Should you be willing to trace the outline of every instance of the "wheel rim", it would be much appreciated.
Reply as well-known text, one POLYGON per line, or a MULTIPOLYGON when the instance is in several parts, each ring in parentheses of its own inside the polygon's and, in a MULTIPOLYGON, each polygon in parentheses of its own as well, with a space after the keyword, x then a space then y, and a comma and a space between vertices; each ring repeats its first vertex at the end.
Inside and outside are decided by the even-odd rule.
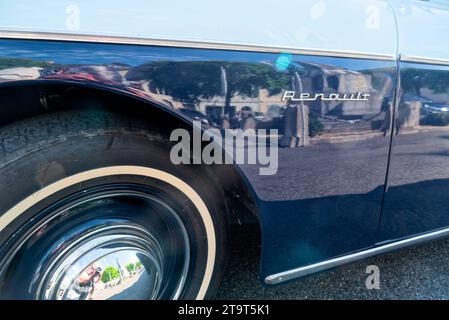
POLYGON ((0 252, 1 263, 0 276, 0 296, 11 298, 52 299, 179 299, 182 295, 191 262, 189 238, 184 224, 174 208, 167 205, 167 196, 160 191, 145 186, 129 184, 115 184, 89 189, 61 200, 45 210, 38 213, 9 239, 0 252))

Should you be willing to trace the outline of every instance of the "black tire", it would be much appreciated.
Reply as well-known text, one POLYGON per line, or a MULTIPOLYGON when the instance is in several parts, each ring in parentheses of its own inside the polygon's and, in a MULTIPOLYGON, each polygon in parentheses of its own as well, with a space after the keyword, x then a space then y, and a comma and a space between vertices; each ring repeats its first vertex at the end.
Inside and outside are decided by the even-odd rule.
MULTIPOLYGON (((169 157, 170 146, 168 129, 156 128, 143 120, 130 118, 123 115, 97 111, 72 111, 47 115, 15 123, 0 130, 0 223, 0 297, 10 299, 56 298, 43 294, 42 283, 53 285, 40 270, 58 262, 53 252, 66 245, 61 237, 73 234, 84 225, 94 228, 108 219, 123 219, 132 224, 137 224, 160 240, 162 249, 172 248, 179 241, 176 227, 171 226, 172 221, 162 213, 165 207, 178 217, 177 223, 186 231, 188 241, 188 263, 186 280, 178 290, 178 295, 171 295, 170 290, 175 290, 168 283, 177 279, 167 280, 161 276, 162 292, 156 298, 200 299, 213 297, 219 285, 227 256, 228 221, 223 193, 207 168, 197 165, 173 165, 169 157), (113 188, 120 188, 120 197, 116 192, 104 202, 111 201, 110 206, 75 214, 80 211, 87 196, 101 190, 101 196, 113 188), (149 205, 145 201, 119 198, 131 189, 137 194, 148 193, 152 202, 150 210, 138 206, 149 205), (104 216, 107 211, 120 210, 120 216, 104 216), (168 239, 165 233, 173 233, 173 239, 168 239), (155 211, 158 218, 147 218, 155 211), (164 207, 157 210, 158 203, 164 207), (192 196, 192 190, 198 198, 192 196)), ((176 267, 173 261, 160 263, 175 275, 176 267)))

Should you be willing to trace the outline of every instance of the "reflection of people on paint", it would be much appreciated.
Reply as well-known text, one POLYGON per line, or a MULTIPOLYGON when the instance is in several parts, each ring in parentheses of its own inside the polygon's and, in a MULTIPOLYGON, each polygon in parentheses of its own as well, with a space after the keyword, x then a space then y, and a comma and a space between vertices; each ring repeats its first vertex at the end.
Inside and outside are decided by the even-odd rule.
POLYGON ((96 263, 93 263, 84 269, 75 281, 74 288, 76 292, 80 295, 78 300, 87 300, 92 296, 94 292, 95 284, 100 280, 101 276, 101 268, 97 267, 96 263))
POLYGON ((399 103, 397 115, 397 118, 395 122, 395 135, 399 134, 401 128, 405 126, 405 124, 409 122, 411 115, 411 106, 409 102, 405 102, 402 98, 399 103))
POLYGON ((296 106, 292 105, 288 105, 285 110, 284 115, 284 134, 282 138, 279 143, 281 147, 290 147, 292 142, 292 138, 296 135, 297 131, 297 110, 296 106))
POLYGON ((391 104, 390 103, 389 98, 384 98, 381 108, 381 111, 378 113, 385 113, 384 119, 380 129, 384 136, 386 136, 390 131, 392 120, 391 104))
POLYGON ((242 130, 246 130, 251 129, 256 130, 257 123, 252 110, 249 106, 245 106, 241 108, 240 113, 240 127, 242 130))
POLYGON ((225 130, 227 129, 231 129, 230 117, 229 114, 226 114, 223 119, 222 122, 221 128, 225 130))

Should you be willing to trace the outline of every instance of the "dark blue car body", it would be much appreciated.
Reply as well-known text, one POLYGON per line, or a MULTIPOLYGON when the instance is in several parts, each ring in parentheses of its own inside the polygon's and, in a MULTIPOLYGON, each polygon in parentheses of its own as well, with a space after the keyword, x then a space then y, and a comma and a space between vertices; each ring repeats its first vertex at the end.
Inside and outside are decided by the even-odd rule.
MULTIPOLYGON (((274 284, 398 247, 445 235, 449 226, 449 112, 444 106, 449 102, 449 62, 441 60, 414 59, 400 55, 389 57, 370 55, 336 54, 290 50, 243 49, 183 46, 105 43, 72 39, 63 40, 13 39, 4 36, 0 41, 0 95, 17 88, 41 88, 88 88, 99 94, 124 95, 142 103, 150 110, 161 110, 190 124, 192 119, 202 121, 205 127, 221 127, 222 111, 230 117, 230 126, 237 129, 240 125, 237 115, 243 107, 250 107, 259 128, 279 130, 279 167, 274 175, 259 175, 259 165, 233 165, 243 186, 236 188, 236 199, 259 219, 262 241, 261 280, 267 284, 274 284), (368 92, 371 98, 367 101, 311 101, 304 104, 307 111, 307 133, 299 133, 297 121, 300 105, 283 101, 282 96, 286 90, 296 90, 297 78, 301 83, 302 90, 311 94, 359 92, 368 92), (223 69, 226 73, 227 93, 223 93, 223 69)), ((0 99, 0 122, 5 125, 26 117, 31 111, 11 109, 11 103, 0 99)))

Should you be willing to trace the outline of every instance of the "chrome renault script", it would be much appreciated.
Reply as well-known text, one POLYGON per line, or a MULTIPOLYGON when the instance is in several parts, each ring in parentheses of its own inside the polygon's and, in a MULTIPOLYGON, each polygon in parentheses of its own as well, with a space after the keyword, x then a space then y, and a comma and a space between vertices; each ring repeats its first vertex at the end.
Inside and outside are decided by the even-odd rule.
POLYGON ((343 93, 345 94, 337 93, 317 93, 313 94, 307 93, 302 93, 298 94, 294 91, 285 91, 282 98, 282 101, 289 101, 293 102, 300 101, 314 101, 318 100, 327 101, 368 101, 370 94, 361 92, 349 93, 343 93))

